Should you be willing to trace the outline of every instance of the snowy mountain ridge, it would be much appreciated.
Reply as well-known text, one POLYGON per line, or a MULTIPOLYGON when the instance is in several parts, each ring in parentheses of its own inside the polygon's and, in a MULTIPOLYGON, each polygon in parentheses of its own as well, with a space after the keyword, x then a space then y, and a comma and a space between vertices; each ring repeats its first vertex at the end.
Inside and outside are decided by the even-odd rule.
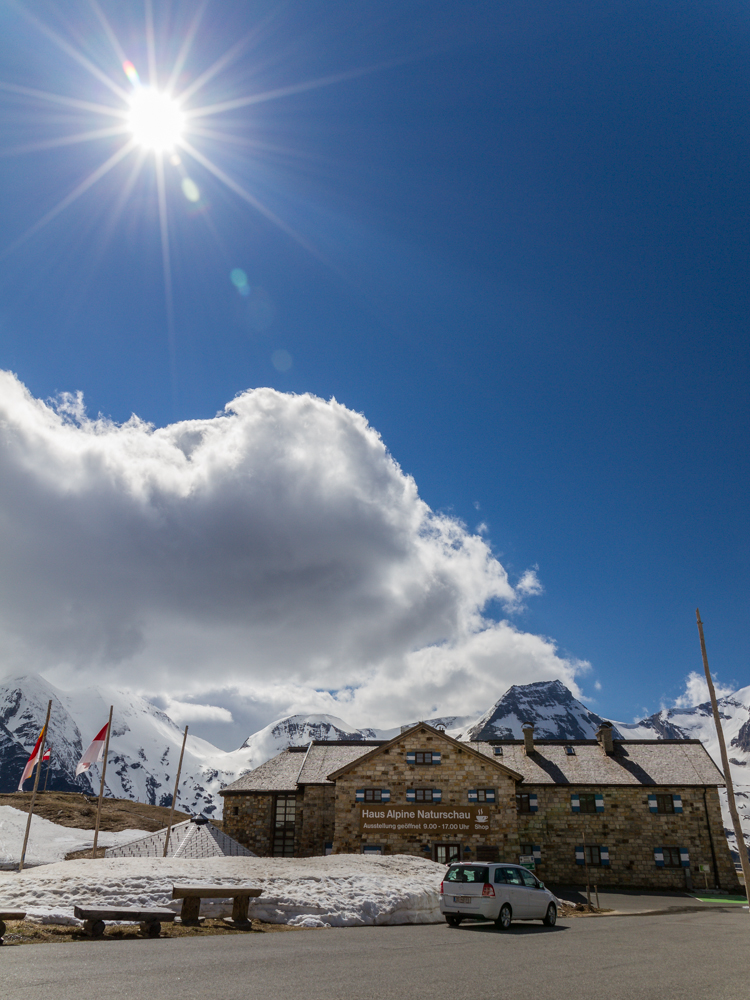
MULTIPOLYGON (((534 723, 534 733, 536 738, 592 739, 605 719, 585 708, 559 680, 547 682, 538 682, 525 685, 514 685, 506 691, 496 704, 476 720, 467 730, 466 739, 473 740, 506 739, 523 738, 522 726, 524 722, 534 723)), ((613 735, 619 739, 620 732, 615 728, 613 735)))
MULTIPOLYGON (((163 805, 171 803, 183 732, 165 713, 146 700, 125 690, 103 687, 72 693, 62 692, 36 674, 11 679, 0 685, 0 792, 13 791, 43 723, 48 700, 53 699, 50 732, 53 751, 48 787, 60 790, 98 792, 100 772, 97 766, 75 780, 75 767, 84 748, 107 720, 110 703, 115 707, 106 780, 107 795, 163 805)), ((290 746, 307 744, 312 740, 355 740, 392 739, 401 729, 356 729, 335 716, 314 714, 280 718, 252 735, 236 750, 227 752, 198 737, 188 734, 177 804, 186 811, 220 817, 222 808, 221 788, 290 746)), ((424 721, 461 740, 522 738, 522 723, 534 722, 536 738, 578 739, 593 738, 604 719, 580 703, 559 680, 511 686, 491 708, 478 717, 445 716, 424 721)), ((709 704, 686 708, 666 709, 636 723, 613 723, 615 738, 636 739, 700 738, 715 761, 720 764, 717 737, 709 704)), ((746 831, 750 834, 750 686, 719 699, 738 804, 746 831)), ((725 807, 725 826, 730 825, 725 807)))

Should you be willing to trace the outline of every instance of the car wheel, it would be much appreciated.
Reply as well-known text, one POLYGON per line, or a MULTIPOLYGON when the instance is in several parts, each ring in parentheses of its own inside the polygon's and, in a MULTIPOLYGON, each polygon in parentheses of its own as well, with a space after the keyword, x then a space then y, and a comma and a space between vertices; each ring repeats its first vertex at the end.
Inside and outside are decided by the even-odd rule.
POLYGON ((542 919, 545 926, 551 927, 555 926, 557 918, 557 910, 554 903, 550 903, 547 909, 546 916, 542 919))
POLYGON ((458 927, 460 924, 463 918, 457 915, 449 914, 445 918, 450 927, 458 927))
POLYGON ((506 902, 501 908, 498 916, 494 924, 501 930, 507 930, 510 926, 512 918, 512 914, 510 906, 506 902))

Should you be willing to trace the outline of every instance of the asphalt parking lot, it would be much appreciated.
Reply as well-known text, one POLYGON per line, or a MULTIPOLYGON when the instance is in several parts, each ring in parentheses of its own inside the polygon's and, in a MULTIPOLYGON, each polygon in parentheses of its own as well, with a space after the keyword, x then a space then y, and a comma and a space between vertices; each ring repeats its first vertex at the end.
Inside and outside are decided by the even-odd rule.
POLYGON ((750 914, 740 907, 627 919, 604 918, 571 918, 548 930, 540 922, 515 924, 503 933, 490 924, 468 923, 451 930, 446 924, 314 930, 283 934, 250 934, 243 936, 29 945, 0 949, 0 975, 3 997, 13 1000, 77 1000, 90 995, 110 1000, 219 1000, 245 1000, 253 996, 269 1000, 435 1000, 507 1000, 528 997, 538 1000, 653 1000, 745 1000, 748 992, 746 958, 750 936, 750 914))
MULTIPOLYGON (((687 893, 629 890, 615 891, 600 890, 598 896, 601 909, 611 910, 621 913, 632 913, 648 911, 674 910, 688 908, 711 908, 727 906, 728 895, 722 894, 714 898, 700 898, 700 889, 691 895, 687 893)), ((575 903, 587 903, 586 889, 579 886, 549 885, 550 890, 563 900, 575 903)), ((597 905, 594 887, 591 886, 591 900, 593 905, 597 905)), ((742 906, 742 900, 736 896, 737 901, 734 905, 742 906)), ((747 905, 746 898, 743 905, 747 905)))

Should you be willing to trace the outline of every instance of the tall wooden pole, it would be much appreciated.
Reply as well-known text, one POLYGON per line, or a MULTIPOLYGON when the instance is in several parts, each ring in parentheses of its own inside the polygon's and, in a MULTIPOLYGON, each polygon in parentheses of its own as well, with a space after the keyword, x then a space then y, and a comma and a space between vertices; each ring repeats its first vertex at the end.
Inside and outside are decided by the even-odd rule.
POLYGON ((52 704, 52 700, 49 700, 48 706, 36 768, 35 780, 29 810, 23 845, 19 865, 19 873, 23 870, 33 813, 39 782, 42 763, 47 736, 52 704))
POLYGON ((700 618, 699 608, 696 613, 703 662, 718 739, 727 792, 729 809, 737 841, 737 845, 744 877, 746 893, 750 899, 750 866, 747 849, 737 809, 724 736, 714 687, 709 669, 702 622, 700 618))
POLYGON ((168 850, 171 833, 180 777, 188 730, 188 726, 186 725, 184 733, 182 747, 178 766, 174 792, 171 806, 169 823, 165 840, 165 844, 163 853, 163 857, 167 857, 168 850))
POLYGON ((96 858, 96 854, 99 832, 102 802, 106 771, 113 713, 113 705, 110 709, 104 755, 96 819, 95 832, 92 850, 92 858, 96 858))
POLYGON ((48 762, 48 766, 46 771, 44 787, 44 792, 46 792, 48 783, 49 776, 51 765, 51 754, 52 748, 50 744, 50 758, 48 762))
POLYGON ((586 879, 587 899, 587 903, 590 911, 591 905, 590 882, 589 867, 587 857, 585 830, 585 826, 584 824, 583 835, 583 841, 584 859, 586 879))

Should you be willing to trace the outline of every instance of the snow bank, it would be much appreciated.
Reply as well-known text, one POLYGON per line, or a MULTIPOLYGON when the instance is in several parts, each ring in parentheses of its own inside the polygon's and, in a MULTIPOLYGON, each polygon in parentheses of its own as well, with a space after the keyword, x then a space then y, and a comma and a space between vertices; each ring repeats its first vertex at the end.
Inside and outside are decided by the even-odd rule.
MULTIPOLYGON (((174 883, 237 885, 251 885, 263 888, 262 896, 250 902, 250 916, 269 922, 304 927, 350 926, 440 922, 439 886, 446 867, 425 859, 402 855, 384 857, 356 855, 336 855, 306 859, 231 857, 200 859, 121 858, 71 861, 16 873, 0 872, 0 907, 23 909, 44 922, 73 922, 73 905, 170 906, 177 910, 182 903, 170 900, 174 883)), ((217 916, 231 914, 231 900, 203 901, 201 911, 204 915, 217 916)))
MULTIPOLYGON (((65 827, 34 815, 32 822, 26 856, 25 865, 30 867, 61 862, 67 853, 92 848, 94 831, 65 827)), ((11 806, 0 806, 0 868, 17 867, 22 850, 28 814, 11 806)), ((127 830, 118 832, 100 832, 98 844, 103 847, 118 846, 147 835, 147 831, 135 830, 127 830)))

